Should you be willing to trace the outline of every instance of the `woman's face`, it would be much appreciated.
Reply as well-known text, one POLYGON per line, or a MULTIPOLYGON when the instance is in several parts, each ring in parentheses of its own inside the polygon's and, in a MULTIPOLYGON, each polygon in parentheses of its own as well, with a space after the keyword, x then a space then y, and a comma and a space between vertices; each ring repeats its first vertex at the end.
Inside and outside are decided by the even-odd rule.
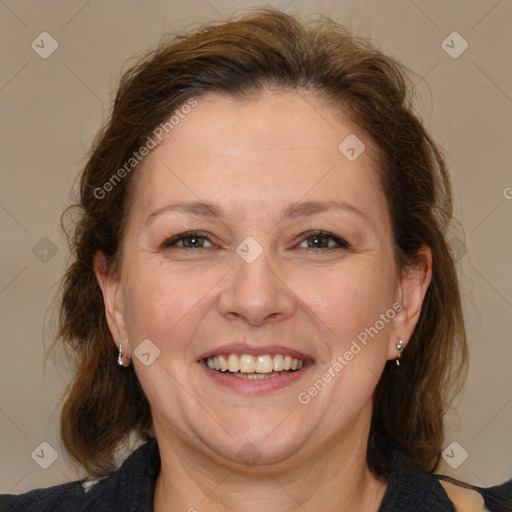
POLYGON ((264 463, 288 462, 318 456, 342 440, 363 441, 369 427, 372 394, 387 360, 396 357, 398 338, 410 339, 428 282, 424 272, 399 278, 393 257, 390 220, 367 135, 325 99, 292 92, 270 92, 244 103, 214 94, 203 96, 160 145, 141 163, 128 219, 119 280, 98 274, 106 300, 109 323, 116 341, 123 340, 123 353, 128 354, 151 404, 157 437, 174 445, 184 444, 213 458, 264 463), (280 372, 288 364, 302 366, 301 370, 280 372))

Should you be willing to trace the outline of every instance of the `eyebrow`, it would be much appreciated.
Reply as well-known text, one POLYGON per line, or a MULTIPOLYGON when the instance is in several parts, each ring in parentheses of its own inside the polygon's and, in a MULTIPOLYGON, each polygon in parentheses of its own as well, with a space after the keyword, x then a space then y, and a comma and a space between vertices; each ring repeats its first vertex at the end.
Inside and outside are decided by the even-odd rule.
MULTIPOLYGON (((334 210, 340 210, 355 214, 365 220, 369 220, 366 214, 356 207, 342 200, 331 200, 329 201, 302 201, 289 204, 283 211, 280 220, 285 220, 309 216, 334 210)), ((155 210, 150 213, 145 222, 146 225, 156 217, 163 213, 170 211, 177 211, 177 212, 205 218, 222 218, 226 216, 222 209, 211 203, 199 201, 185 201, 179 203, 171 204, 155 210)))

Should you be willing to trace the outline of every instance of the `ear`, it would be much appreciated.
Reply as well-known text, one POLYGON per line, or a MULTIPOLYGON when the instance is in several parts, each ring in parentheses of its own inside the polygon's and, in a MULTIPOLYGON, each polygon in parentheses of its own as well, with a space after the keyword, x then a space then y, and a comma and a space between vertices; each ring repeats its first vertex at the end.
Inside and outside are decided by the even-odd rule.
MULTIPOLYGON (((109 274, 107 268, 107 260, 105 255, 102 251, 97 251, 94 256, 93 261, 94 272, 99 285, 102 291, 105 308, 105 313, 109 329, 116 345, 119 349, 119 342, 127 340, 127 336, 121 283, 109 274)), ((129 348, 128 343, 123 343, 123 359, 125 367, 129 365, 129 348)))
POLYGON ((430 247, 422 245, 418 252, 418 263, 406 269, 400 280, 397 292, 398 297, 397 302, 401 305, 401 309, 398 311, 393 319, 393 325, 390 340, 388 356, 388 360, 395 359, 398 354, 397 345, 400 339, 404 341, 403 348, 407 346, 419 319, 423 302, 432 278, 432 255, 430 247))

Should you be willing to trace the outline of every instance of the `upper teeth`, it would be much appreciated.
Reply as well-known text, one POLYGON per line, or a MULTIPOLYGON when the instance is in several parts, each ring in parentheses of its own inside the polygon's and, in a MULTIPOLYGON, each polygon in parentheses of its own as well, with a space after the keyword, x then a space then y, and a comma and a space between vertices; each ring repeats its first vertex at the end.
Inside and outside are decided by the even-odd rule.
POLYGON ((221 355, 206 358, 207 366, 211 369, 223 371, 247 373, 270 373, 275 371, 292 370, 298 370, 302 368, 304 361, 287 355, 286 356, 279 354, 272 357, 269 355, 260 355, 256 357, 245 354, 239 356, 235 354, 221 355))

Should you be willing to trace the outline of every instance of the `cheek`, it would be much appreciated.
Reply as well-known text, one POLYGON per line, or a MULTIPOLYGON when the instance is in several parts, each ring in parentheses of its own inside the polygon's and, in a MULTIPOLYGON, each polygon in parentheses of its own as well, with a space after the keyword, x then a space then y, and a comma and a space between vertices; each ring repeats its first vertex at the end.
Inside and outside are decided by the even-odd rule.
POLYGON ((127 325, 128 331, 133 333, 138 337, 145 337, 157 340, 161 340, 175 332, 179 332, 189 323, 181 321, 197 307, 208 288, 204 275, 175 271, 171 271, 163 265, 153 266, 146 266, 140 265, 137 267, 133 266, 127 277, 126 296, 127 325))
POLYGON ((332 333, 339 334, 343 340, 348 336, 356 336, 361 330, 374 324, 381 314, 385 313, 392 305, 392 279, 390 275, 384 275, 379 265, 374 262, 373 257, 363 264, 346 264, 337 268, 327 267, 307 276, 299 276, 296 282, 295 288, 306 304, 332 333))

